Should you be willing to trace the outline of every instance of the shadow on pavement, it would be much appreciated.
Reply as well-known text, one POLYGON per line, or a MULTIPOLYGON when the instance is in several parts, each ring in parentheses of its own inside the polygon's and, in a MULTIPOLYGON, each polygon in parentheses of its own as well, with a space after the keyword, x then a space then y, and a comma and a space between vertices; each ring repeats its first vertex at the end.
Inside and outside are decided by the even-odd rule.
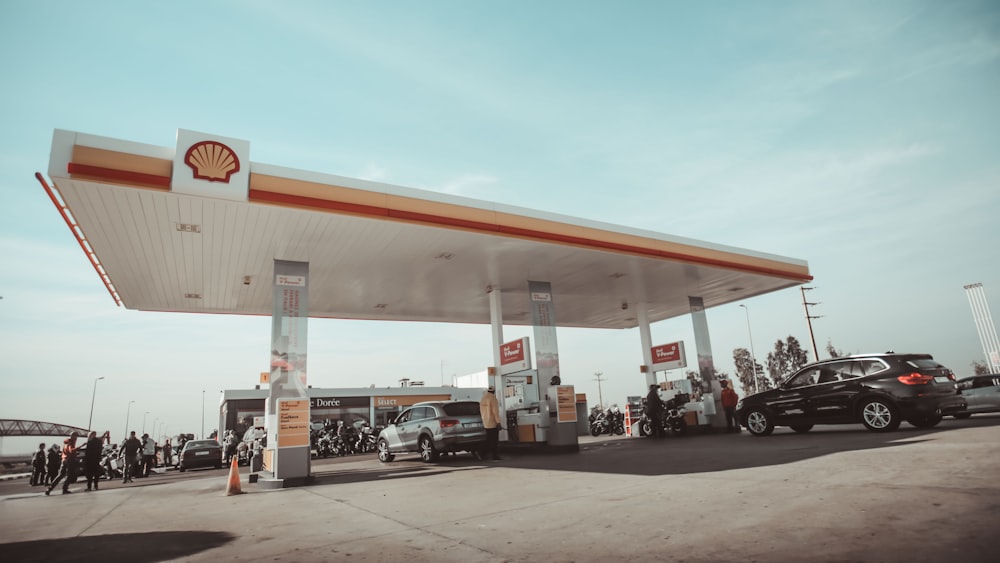
POLYGON ((7 561, 52 563, 76 561, 127 561, 131 563, 148 563, 173 560, 225 545, 237 537, 227 532, 175 531, 98 535, 0 544, 0 552, 7 561))

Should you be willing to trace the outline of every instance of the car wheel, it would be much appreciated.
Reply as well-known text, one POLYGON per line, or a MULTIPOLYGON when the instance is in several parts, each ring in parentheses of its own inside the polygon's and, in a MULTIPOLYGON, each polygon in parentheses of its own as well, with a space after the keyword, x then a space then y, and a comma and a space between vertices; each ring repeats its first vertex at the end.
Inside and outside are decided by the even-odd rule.
POLYGON ((793 430, 798 433, 805 433, 811 430, 815 425, 810 424, 806 425, 794 425, 790 427, 793 430))
POLYGON ((393 461, 395 456, 389 452, 389 447, 387 441, 384 439, 380 439, 377 444, 378 460, 379 458, 380 462, 387 463, 393 461))
POLYGON ((917 417, 906 420, 912 425, 918 428, 932 428, 942 421, 942 415, 927 415, 929 416, 917 417))
POLYGON ((952 416, 957 419, 966 419, 970 417, 972 413, 959 413, 952 416))
POLYGON ((890 431, 896 430, 899 426, 901 422, 896 410, 891 404, 882 399, 875 398, 866 400, 862 405, 860 411, 863 424, 870 430, 875 432, 890 431))
POLYGON ((438 457, 438 453, 435 449, 432 440, 427 436, 420 437, 418 448, 421 459, 425 462, 431 462, 436 461, 438 457))
POLYGON ((756 437, 768 436, 774 431, 774 425, 768 413, 760 409, 755 408, 748 411, 746 418, 746 426, 751 434, 756 437))

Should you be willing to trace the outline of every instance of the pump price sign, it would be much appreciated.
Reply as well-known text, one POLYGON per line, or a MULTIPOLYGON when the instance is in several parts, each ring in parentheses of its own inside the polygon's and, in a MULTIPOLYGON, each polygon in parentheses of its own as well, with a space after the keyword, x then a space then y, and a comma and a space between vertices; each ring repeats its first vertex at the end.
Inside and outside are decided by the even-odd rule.
POLYGON ((278 423, 277 444, 278 448, 309 446, 310 427, 309 423, 310 413, 308 399, 278 399, 278 423))

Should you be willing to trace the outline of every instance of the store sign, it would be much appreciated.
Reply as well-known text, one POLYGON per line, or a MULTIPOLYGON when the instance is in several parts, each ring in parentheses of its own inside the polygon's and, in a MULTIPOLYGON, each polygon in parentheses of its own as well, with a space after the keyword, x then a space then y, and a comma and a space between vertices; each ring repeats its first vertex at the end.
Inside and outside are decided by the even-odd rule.
POLYGON ((500 370, 502 375, 518 372, 531 369, 530 354, 530 341, 527 336, 518 340, 502 344, 500 347, 500 370))
POLYGON ((432 401, 446 401, 451 400, 451 395, 401 395, 397 396, 377 396, 373 397, 375 407, 379 407, 386 408, 410 406, 419 402, 432 401))
POLYGON ((679 369, 687 366, 684 345, 683 341, 680 341, 651 347, 652 365, 653 371, 662 371, 672 369, 679 369))

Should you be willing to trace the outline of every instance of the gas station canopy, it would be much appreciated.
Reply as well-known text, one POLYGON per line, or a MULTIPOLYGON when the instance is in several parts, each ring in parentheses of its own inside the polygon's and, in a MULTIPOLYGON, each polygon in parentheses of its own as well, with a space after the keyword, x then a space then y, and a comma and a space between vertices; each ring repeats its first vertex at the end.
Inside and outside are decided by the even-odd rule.
POLYGON ((637 310, 644 307, 650 323, 690 313, 689 295, 701 297, 708 308, 805 283, 813 279, 804 261, 544 212, 415 189, 249 162, 249 142, 181 130, 176 147, 160 147, 59 130, 55 132, 48 174, 51 186, 40 173, 39 178, 118 305, 137 310, 260 315, 271 315, 274 260, 309 262, 309 313, 311 317, 490 324, 489 290, 502 291, 504 325, 532 325, 528 280, 551 282, 559 327, 630 328, 638 326, 637 310), (199 180, 212 188, 202 191, 184 185, 199 180))

